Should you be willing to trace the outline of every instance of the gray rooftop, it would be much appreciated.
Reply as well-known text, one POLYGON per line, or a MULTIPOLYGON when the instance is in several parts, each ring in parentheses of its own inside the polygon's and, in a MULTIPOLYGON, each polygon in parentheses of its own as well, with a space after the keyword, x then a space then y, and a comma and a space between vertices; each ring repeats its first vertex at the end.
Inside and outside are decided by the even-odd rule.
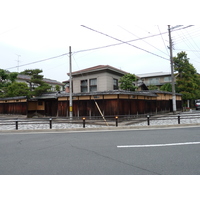
MULTIPOLYGON (((44 78, 43 77, 43 81, 50 84, 60 85, 64 85, 64 84, 55 80, 44 78)), ((26 81, 30 81, 31 80, 31 76, 27 75, 18 74, 17 79, 25 80, 26 81)))
POLYGON ((151 77, 155 77, 160 76, 158 77, 162 76, 171 75, 171 72, 155 72, 151 73, 139 74, 136 75, 141 78, 151 77))

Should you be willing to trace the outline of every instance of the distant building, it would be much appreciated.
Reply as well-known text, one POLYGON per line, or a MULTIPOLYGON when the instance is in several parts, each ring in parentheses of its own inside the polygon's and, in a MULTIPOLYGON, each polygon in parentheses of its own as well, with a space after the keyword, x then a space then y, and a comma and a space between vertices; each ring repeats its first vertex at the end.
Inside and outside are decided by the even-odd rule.
MULTIPOLYGON (((48 78, 43 78, 43 81, 51 86, 51 90, 52 92, 56 91, 56 85, 60 86, 60 90, 63 91, 64 89, 64 84, 55 80, 47 79, 48 78)), ((31 77, 27 75, 18 74, 17 79, 16 81, 19 82, 25 82, 30 88, 30 83, 31 77)), ((35 87, 37 87, 36 84, 35 87)))
POLYGON ((153 73, 137 74, 137 75, 147 87, 151 85, 156 86, 159 88, 163 85, 167 83, 171 83, 172 81, 171 77, 171 73, 169 72, 155 72, 157 73, 153 73))

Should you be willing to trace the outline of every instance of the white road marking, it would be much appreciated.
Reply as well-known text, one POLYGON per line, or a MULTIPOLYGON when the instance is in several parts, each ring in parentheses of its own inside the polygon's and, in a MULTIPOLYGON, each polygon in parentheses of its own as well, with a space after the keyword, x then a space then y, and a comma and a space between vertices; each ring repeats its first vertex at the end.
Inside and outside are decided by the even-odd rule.
POLYGON ((164 144, 157 144, 143 145, 127 145, 117 146, 117 148, 138 148, 153 147, 159 147, 170 146, 174 146, 187 145, 200 144, 200 142, 187 142, 183 143, 178 143, 164 144))

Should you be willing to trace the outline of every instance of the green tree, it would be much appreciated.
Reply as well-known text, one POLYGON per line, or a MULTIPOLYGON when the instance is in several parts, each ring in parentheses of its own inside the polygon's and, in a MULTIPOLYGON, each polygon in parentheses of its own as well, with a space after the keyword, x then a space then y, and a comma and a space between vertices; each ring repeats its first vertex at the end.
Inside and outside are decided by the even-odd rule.
POLYGON ((165 91, 172 92, 172 84, 171 83, 167 83, 165 84, 160 87, 160 89, 161 91, 165 91))
POLYGON ((57 92, 60 92, 61 87, 59 85, 55 85, 57 86, 55 87, 57 92))
POLYGON ((135 87, 135 82, 137 81, 137 77, 133 74, 127 73, 129 74, 127 74, 120 78, 119 82, 120 84, 120 89, 124 90, 135 91, 137 87, 136 85, 135 87))
POLYGON ((25 96, 29 97, 30 93, 30 92, 29 88, 27 84, 22 82, 14 82, 8 86, 6 94, 6 97, 12 97, 21 96, 25 96))
POLYGON ((158 86, 154 85, 149 85, 148 88, 150 90, 158 90, 158 86))
POLYGON ((9 79, 12 83, 16 81, 18 74, 17 72, 11 72, 13 73, 9 73, 9 79))
POLYGON ((35 69, 31 70, 27 69, 29 70, 26 70, 20 73, 22 74, 31 76, 31 79, 29 83, 30 85, 30 92, 31 90, 30 95, 33 96, 39 96, 43 93, 47 92, 51 87, 51 86, 44 82, 43 79, 43 75, 41 75, 39 74, 43 72, 43 71, 39 69, 35 69))
POLYGON ((6 74, 6 71, 2 69, 0 69, 0 83, 3 83, 7 81, 9 76, 7 72, 6 74))
POLYGON ((189 62, 189 58, 187 58, 187 54, 185 52, 181 52, 176 55, 178 56, 173 58, 174 66, 174 71, 177 73, 176 76, 177 92, 180 92, 183 96, 182 95, 183 100, 193 100, 197 98, 200 92, 199 89, 200 83, 200 79, 198 74, 196 70, 193 65, 189 62))
POLYGON ((1 98, 6 97, 8 96, 7 91, 8 93, 8 87, 13 83, 14 83, 17 77, 18 73, 14 72, 10 73, 11 72, 1 69, 0 70, 0 96, 1 98))

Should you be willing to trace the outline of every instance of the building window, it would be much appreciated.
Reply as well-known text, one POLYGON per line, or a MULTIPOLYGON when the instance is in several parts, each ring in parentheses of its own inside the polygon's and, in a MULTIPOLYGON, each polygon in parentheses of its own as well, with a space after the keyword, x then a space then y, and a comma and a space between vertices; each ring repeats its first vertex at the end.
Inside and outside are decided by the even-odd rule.
POLYGON ((171 82, 171 77, 169 75, 168 77, 164 77, 164 82, 171 82))
POLYGON ((91 79, 89 80, 90 92, 97 91, 97 79, 91 79))
POLYGON ((151 86, 152 85, 159 85, 160 83, 160 78, 151 78, 149 82, 151 86))
POLYGON ((119 89, 118 84, 118 79, 113 79, 113 88, 114 90, 118 90, 119 89))
POLYGON ((81 80, 81 92, 88 92, 88 81, 86 80, 81 80))

